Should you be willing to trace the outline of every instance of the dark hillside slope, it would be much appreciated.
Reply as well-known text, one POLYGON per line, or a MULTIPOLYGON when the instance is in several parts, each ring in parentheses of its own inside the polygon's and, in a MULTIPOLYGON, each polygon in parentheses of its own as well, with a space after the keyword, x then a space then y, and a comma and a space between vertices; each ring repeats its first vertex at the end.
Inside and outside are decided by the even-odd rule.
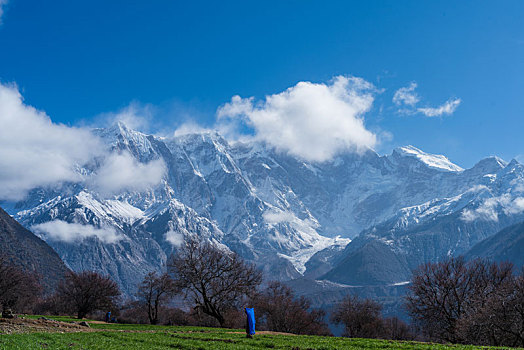
POLYGON ((21 225, 0 207, 0 254, 5 256, 9 261, 27 271, 33 271, 37 273, 41 276, 41 281, 47 293, 53 290, 68 269, 55 251, 46 243, 21 225))
POLYGON ((411 271, 408 266, 405 256, 396 253, 387 245, 377 240, 367 243, 357 250, 348 254, 330 271, 320 278, 322 279, 354 286, 372 286, 390 284, 407 281, 411 280, 411 271))
POLYGON ((487 258, 496 261, 509 261, 513 263, 517 269, 519 269, 524 266, 524 222, 522 222, 505 228, 494 235, 489 237, 475 245, 466 255, 466 258, 470 259, 479 258, 487 258))

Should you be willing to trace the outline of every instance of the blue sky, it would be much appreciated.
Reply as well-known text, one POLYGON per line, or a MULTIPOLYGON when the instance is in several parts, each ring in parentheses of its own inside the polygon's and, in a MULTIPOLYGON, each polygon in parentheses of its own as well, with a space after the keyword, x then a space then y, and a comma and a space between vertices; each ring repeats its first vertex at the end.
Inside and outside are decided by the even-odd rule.
POLYGON ((376 86, 377 90, 372 107, 363 114, 366 128, 379 136, 378 152, 389 153, 394 146, 412 144, 428 152, 444 154, 463 167, 470 167, 482 157, 496 154, 507 160, 524 154, 524 42, 523 1, 359 1, 219 1, 147 1, 51 1, 3 0, 0 30, 0 80, 3 84, 16 83, 25 103, 46 112, 54 122, 76 125, 94 122, 104 113, 117 112, 132 103, 152 107, 155 124, 174 128, 189 120, 205 126, 214 125, 217 109, 236 95, 262 100, 267 95, 279 93, 301 81, 327 84, 338 75, 361 77, 376 86), (461 100, 454 113, 429 118, 422 113, 399 113, 399 107, 392 102, 395 91, 416 81, 419 100, 414 108, 437 107, 455 99, 461 100))

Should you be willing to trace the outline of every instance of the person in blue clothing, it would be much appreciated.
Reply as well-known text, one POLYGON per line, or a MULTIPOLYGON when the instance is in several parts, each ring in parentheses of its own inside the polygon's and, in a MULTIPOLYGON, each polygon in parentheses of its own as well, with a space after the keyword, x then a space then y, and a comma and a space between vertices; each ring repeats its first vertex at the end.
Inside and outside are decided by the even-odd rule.
POLYGON ((252 338, 255 333, 255 319, 254 308, 245 308, 246 316, 246 337, 248 338, 252 338))
POLYGON ((111 313, 112 312, 108 311, 105 316, 105 322, 109 323, 111 319, 111 313))

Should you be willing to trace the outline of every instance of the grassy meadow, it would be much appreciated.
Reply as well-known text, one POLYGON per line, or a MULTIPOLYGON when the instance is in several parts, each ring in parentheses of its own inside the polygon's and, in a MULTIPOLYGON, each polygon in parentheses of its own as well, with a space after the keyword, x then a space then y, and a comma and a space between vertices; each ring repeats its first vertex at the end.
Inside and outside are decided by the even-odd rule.
MULTIPOLYGON (((290 350, 309 349, 437 349, 480 349, 475 346, 453 346, 423 343, 380 340, 339 338, 335 337, 305 336, 300 336, 280 334, 256 334, 253 339, 246 338, 243 330, 197 327, 167 326, 161 326, 126 324, 110 324, 89 322, 91 327, 84 332, 62 333, 58 330, 54 332, 45 332, 17 334, 0 334, 0 349, 112 349, 226 349, 286 349, 290 350)), ((65 317, 52 317, 53 320, 68 322, 79 320, 65 317)), ((28 316, 33 319, 39 316, 28 316)))

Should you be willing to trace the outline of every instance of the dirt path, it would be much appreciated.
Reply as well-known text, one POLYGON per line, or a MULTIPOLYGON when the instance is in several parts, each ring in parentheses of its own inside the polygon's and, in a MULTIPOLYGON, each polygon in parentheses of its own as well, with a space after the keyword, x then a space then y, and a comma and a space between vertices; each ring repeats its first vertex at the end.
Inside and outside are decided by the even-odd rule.
POLYGON ((66 333, 67 332, 86 332, 97 331, 85 326, 83 326, 77 323, 71 323, 58 321, 47 319, 29 319, 21 317, 12 319, 0 318, 0 334, 24 333, 41 332, 66 333))
MULTIPOLYGON (((266 331, 256 331, 256 334, 261 335, 265 335, 263 334, 270 335, 281 335, 292 336, 296 336, 296 334, 282 332, 266 331)), ((239 334, 247 334, 244 332, 230 332, 228 333, 239 334)))

